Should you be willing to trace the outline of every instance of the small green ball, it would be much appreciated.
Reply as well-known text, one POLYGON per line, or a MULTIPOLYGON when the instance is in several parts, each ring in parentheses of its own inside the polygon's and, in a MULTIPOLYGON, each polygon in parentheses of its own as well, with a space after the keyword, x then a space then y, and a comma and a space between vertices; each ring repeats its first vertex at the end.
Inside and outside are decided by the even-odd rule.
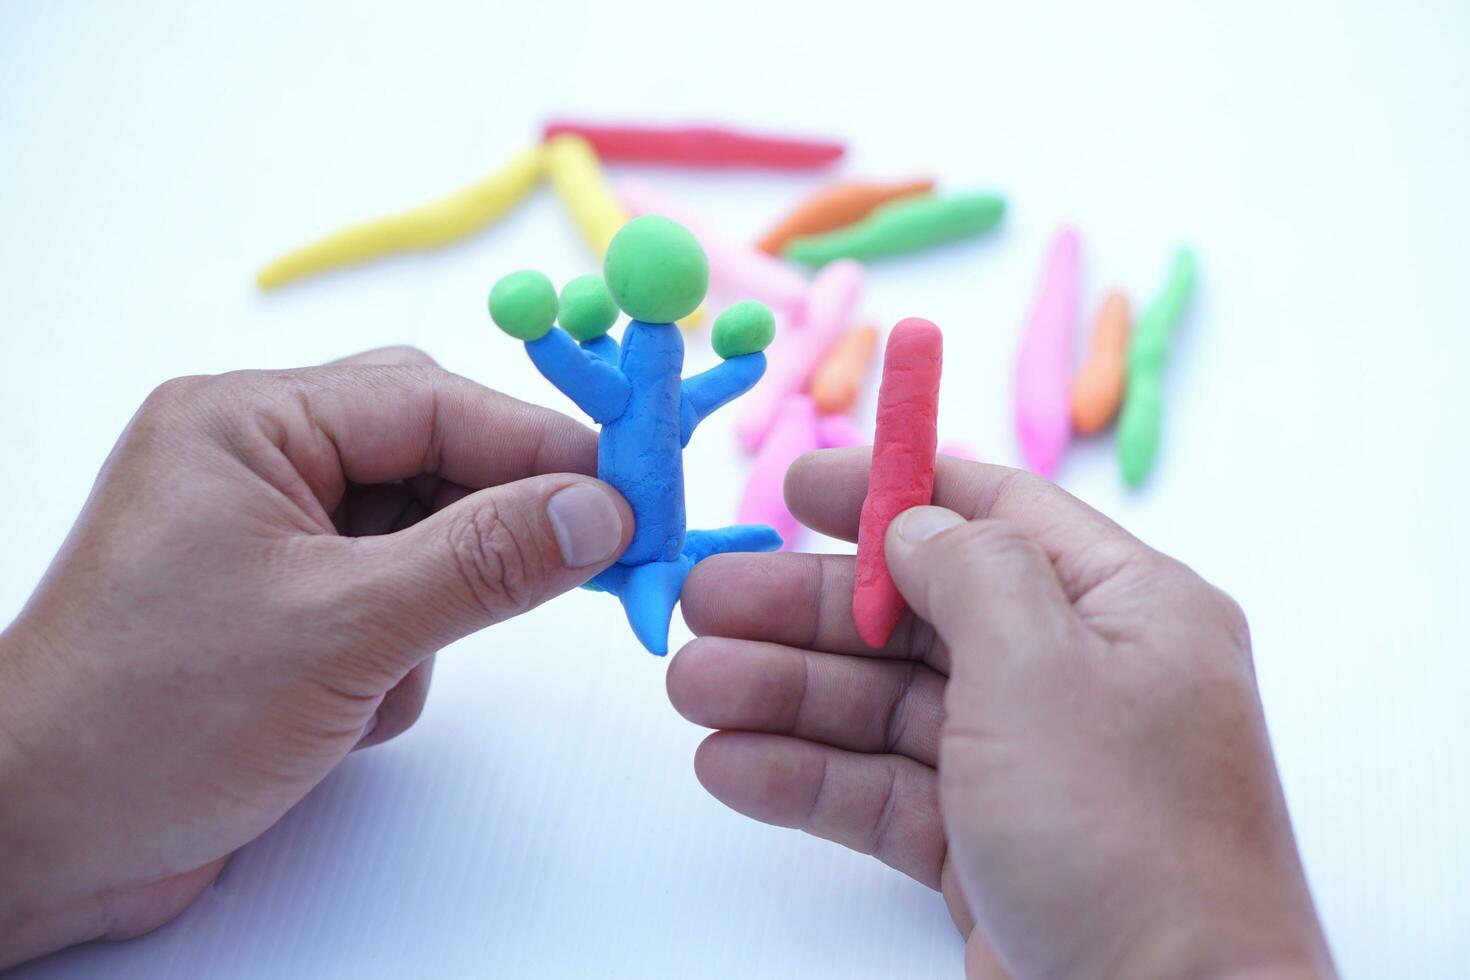
POLYGON ((685 228, 665 217, 645 214, 628 222, 612 238, 604 258, 604 274, 607 286, 620 308, 634 319, 650 323, 675 322, 693 312, 703 300, 708 286, 709 271, 707 258, 697 239, 685 228))
POLYGON ((570 280, 561 290, 559 324, 578 341, 589 341, 605 335, 617 319, 619 312, 602 278, 593 273, 570 280))
POLYGON ((775 318, 769 307, 759 301, 747 300, 732 305, 718 315, 712 329, 711 342, 714 350, 719 357, 725 359, 762 351, 771 343, 775 334, 775 318))
POLYGON ((534 270, 522 270, 503 277, 492 286, 488 302, 491 317, 498 327, 514 338, 526 341, 539 339, 548 333, 556 320, 558 305, 556 290, 547 276, 534 270))

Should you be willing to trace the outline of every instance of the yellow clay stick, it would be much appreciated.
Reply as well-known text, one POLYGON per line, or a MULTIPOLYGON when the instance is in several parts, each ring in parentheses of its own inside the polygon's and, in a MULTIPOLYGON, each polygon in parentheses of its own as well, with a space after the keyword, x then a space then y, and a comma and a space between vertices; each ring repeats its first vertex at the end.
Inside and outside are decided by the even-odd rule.
POLYGON ((397 252, 437 247, 465 237, 501 216, 530 192, 542 174, 545 153, 539 145, 521 152, 500 170, 459 191, 424 206, 350 227, 274 260, 256 275, 261 289, 272 289, 300 278, 397 252))
MULTIPOLYGON (((597 259, 601 260, 614 234, 632 217, 611 190, 596 152, 588 141, 580 136, 568 133, 552 137, 546 144, 546 167, 552 186, 597 259)), ((702 306, 678 322, 682 328, 691 329, 704 319, 702 306)))
POLYGON ((597 259, 601 260, 612 237, 629 219, 630 215, 611 191, 596 153, 585 139, 570 133, 554 137, 546 143, 546 168, 553 187, 597 259))

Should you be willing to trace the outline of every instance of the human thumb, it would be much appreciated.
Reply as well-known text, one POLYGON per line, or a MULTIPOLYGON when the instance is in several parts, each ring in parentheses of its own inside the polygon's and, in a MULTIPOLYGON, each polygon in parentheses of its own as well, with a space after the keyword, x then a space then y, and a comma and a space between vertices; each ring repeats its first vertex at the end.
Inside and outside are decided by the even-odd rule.
POLYGON ((583 583, 614 562, 629 544, 634 526, 632 512, 622 497, 602 481, 570 473, 534 477, 472 493, 402 532, 362 541, 377 553, 363 556, 380 567, 373 575, 391 586, 385 612, 424 654, 491 624, 507 620, 583 583))
POLYGON ((903 512, 891 523, 885 539, 885 559, 896 586, 917 615, 933 626, 951 650, 952 675, 958 678, 979 666, 974 658, 1021 654, 1055 644, 1073 618, 1071 605, 1044 550, 1008 522, 992 519, 966 521, 961 515, 940 507, 922 506, 903 512))

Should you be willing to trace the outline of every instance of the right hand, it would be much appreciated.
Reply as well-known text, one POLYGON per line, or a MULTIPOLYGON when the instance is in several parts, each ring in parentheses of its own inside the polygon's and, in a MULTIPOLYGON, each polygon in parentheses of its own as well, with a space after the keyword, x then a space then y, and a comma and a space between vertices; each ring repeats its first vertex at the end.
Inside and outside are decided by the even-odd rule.
MULTIPOLYGON (((793 554, 720 556, 697 566, 682 594, 685 616, 699 637, 676 656, 667 679, 672 702, 690 720, 719 730, 699 748, 694 765, 703 784, 727 805, 759 820, 806 830, 874 855, 943 893, 966 943, 969 976, 1317 976, 1333 970, 1301 866, 1275 769, 1256 686, 1245 618, 1232 599, 1055 486, 1016 470, 940 457, 933 506, 907 510, 888 531, 885 556, 897 585, 914 610, 882 651, 866 647, 852 623, 853 557, 793 554)), ((791 467, 785 491, 793 513, 815 530, 854 541, 869 470, 869 449, 808 454, 791 467)))

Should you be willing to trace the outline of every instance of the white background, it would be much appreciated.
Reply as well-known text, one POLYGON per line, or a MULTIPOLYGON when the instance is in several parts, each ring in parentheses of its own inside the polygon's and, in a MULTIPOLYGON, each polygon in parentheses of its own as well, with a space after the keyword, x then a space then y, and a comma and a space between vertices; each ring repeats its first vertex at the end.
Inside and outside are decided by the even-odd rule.
MULTIPOLYGON (((875 268, 865 306, 881 322, 925 314, 948 331, 941 429, 998 461, 1016 462, 1009 412, 1012 357, 1047 239, 1064 220, 1079 227, 1091 305, 1113 284, 1146 302, 1179 241, 1197 246, 1202 286, 1171 365, 1166 442, 1150 485, 1125 492, 1107 441, 1074 450, 1060 482, 1236 594, 1250 615, 1274 743, 1312 884, 1341 967, 1354 976, 1470 976, 1470 604, 1466 604, 1467 230, 1470 225, 1470 9, 1463 2, 852 4, 845 8, 752 0, 726 12, 709 5, 620 2, 373 5, 255 0, 248 3, 11 3, 0 12, 0 486, 0 621, 18 610, 67 529, 115 435, 151 386, 176 374, 307 364, 384 343, 417 343, 453 369, 523 397, 568 407, 485 318, 484 293, 497 274, 532 264, 563 280, 592 266, 557 204, 544 190, 491 232, 436 254, 394 260, 266 297, 252 289, 253 270, 276 252, 344 223, 447 191, 489 170, 533 137, 544 115, 719 120, 850 138, 846 173, 883 177, 932 174, 950 188, 998 187, 1014 207, 1001 235, 875 268)), ((961 946, 936 895, 869 860, 797 833, 751 824, 706 797, 690 770, 699 734, 666 704, 662 662, 639 651, 608 598, 578 593, 446 652, 422 723, 394 744, 352 758, 275 829, 238 855, 212 890, 178 922, 139 942, 71 951, 19 972, 29 980, 78 976, 959 976, 961 946)), ((669 192, 751 238, 820 178, 645 172, 669 192)), ((744 474, 726 415, 703 427, 688 457, 694 527, 728 522, 744 474)), ((693 341, 694 368, 713 357, 693 341)))

